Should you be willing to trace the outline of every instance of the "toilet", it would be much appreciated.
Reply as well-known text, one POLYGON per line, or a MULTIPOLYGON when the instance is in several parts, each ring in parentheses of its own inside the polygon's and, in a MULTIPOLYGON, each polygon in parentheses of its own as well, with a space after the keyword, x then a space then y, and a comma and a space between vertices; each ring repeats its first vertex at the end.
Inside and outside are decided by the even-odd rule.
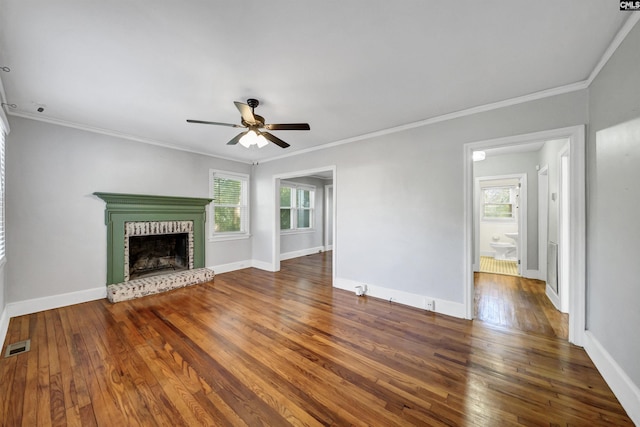
POLYGON ((490 245, 495 252, 494 258, 497 260, 511 260, 516 259, 516 245, 512 243, 500 242, 491 242, 490 245))
POLYGON ((515 243, 507 243, 498 241, 500 237, 497 235, 493 236, 493 242, 490 243, 490 245, 495 252, 494 258, 497 260, 517 260, 517 247, 518 237, 519 237, 517 232, 509 232, 503 234, 515 243))

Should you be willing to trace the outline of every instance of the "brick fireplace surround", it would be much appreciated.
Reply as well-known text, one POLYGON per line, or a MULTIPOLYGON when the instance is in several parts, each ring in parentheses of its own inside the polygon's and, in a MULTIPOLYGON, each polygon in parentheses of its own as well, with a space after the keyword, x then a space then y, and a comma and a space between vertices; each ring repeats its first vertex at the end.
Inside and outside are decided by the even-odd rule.
POLYGON ((205 209, 212 199, 109 193, 96 192, 95 195, 106 202, 105 221, 107 228, 107 296, 111 302, 118 302, 212 280, 215 272, 204 267, 205 243, 205 209), (129 280, 129 237, 166 234, 188 233, 189 270, 156 275, 129 280))

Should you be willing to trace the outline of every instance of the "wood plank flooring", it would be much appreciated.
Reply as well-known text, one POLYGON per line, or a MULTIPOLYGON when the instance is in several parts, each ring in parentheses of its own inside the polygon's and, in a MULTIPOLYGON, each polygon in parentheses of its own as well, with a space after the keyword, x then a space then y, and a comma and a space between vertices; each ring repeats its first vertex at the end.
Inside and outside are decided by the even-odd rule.
POLYGON ((0 424, 7 426, 85 425, 116 426, 197 426, 370 425, 374 426, 417 425, 441 426, 554 425, 633 425, 583 350, 555 337, 451 318, 330 287, 331 256, 325 253, 283 262, 279 274, 247 269, 218 275, 213 282, 112 305, 106 299, 14 318, 10 321, 7 344, 31 337, 32 351, 0 360, 0 424))
POLYGON ((475 273, 475 319, 492 324, 550 336, 568 340, 568 315, 560 312, 553 305, 545 294, 545 283, 539 280, 507 275, 484 273, 475 273))

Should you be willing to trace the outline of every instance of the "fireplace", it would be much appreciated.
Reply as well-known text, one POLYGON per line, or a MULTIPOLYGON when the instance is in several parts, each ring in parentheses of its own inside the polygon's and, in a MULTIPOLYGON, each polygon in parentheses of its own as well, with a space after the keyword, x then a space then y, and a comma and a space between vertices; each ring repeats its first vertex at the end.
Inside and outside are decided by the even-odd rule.
POLYGON ((205 259, 205 207, 212 199, 107 193, 93 193, 108 203, 105 212, 105 222, 107 226, 107 285, 126 282, 143 278, 203 268, 205 259))

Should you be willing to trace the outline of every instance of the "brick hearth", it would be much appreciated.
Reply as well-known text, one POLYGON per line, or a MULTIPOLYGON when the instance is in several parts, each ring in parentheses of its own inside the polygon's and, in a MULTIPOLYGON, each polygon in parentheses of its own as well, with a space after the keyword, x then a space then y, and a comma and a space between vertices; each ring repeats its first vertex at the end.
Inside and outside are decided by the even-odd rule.
POLYGON ((107 287, 107 296, 110 302, 115 303, 171 290, 210 281, 214 279, 214 271, 206 268, 199 268, 186 271, 136 279, 116 284, 112 284, 107 287))

